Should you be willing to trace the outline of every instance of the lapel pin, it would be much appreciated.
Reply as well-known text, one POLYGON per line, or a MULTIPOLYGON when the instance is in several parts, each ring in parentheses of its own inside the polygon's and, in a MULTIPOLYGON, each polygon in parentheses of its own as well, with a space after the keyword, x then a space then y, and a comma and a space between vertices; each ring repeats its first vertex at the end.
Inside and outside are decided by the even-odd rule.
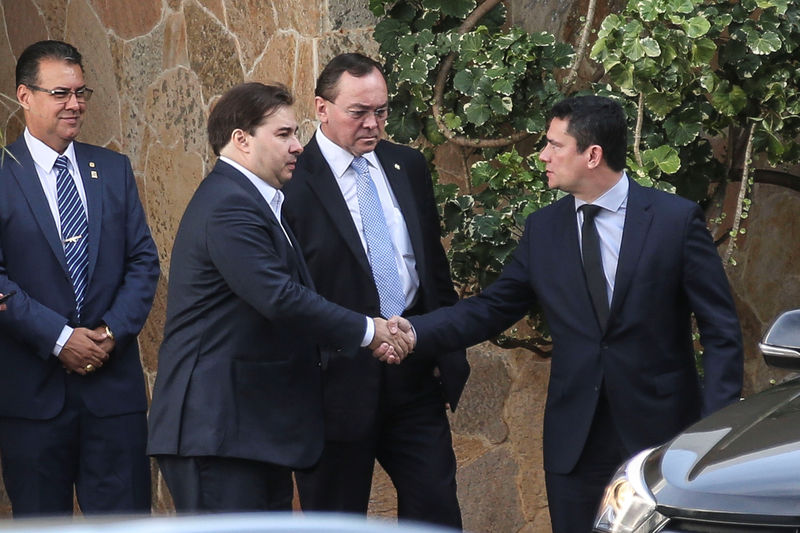
POLYGON ((92 179, 97 179, 99 177, 96 170, 92 170, 90 174, 92 179))
POLYGON ((95 167, 95 163, 92 161, 89 162, 89 167, 92 168, 94 168, 95 167))
POLYGON ((401 168, 399 164, 395 162, 394 167, 396 170, 400 170, 401 168))

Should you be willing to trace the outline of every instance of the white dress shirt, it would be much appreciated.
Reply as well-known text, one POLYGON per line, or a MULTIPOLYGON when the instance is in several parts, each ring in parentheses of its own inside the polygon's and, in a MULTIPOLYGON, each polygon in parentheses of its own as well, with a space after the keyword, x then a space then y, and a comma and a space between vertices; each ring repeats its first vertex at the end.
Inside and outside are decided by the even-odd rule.
MULTIPOLYGON (((613 294, 617 267, 626 214, 629 185, 626 173, 624 171, 617 183, 592 203, 603 208, 598 213, 595 218, 595 222, 600 242, 600 249, 606 283, 607 294, 610 306, 613 294)), ((583 220, 583 212, 578 209, 587 202, 575 198, 575 206, 578 225, 578 238, 582 248, 582 235, 581 231, 583 220)))
MULTIPOLYGON (((61 236, 61 225, 57 194, 57 171, 53 168, 58 156, 63 155, 67 157, 67 166, 74 181, 85 212, 86 210, 86 194, 78 166, 73 143, 69 144, 63 154, 60 154, 32 135, 26 126, 23 135, 28 149, 34 162, 37 175, 48 203, 52 216, 59 234, 61 236)), ((51 352, 57 358, 73 331, 73 328, 65 324, 51 352)), ((88 212, 86 214, 88 221, 88 212)))
MULTIPOLYGON (((395 253, 395 259, 401 283, 405 296, 406 310, 415 303, 419 286, 419 279, 416 269, 416 262, 405 220, 377 156, 374 151, 362 154, 368 163, 370 175, 376 187, 395 253)), ((315 136, 322 154, 329 166, 343 195, 365 251, 367 254, 367 247, 357 195, 357 174, 351 166, 354 156, 327 138, 319 127, 315 136)))

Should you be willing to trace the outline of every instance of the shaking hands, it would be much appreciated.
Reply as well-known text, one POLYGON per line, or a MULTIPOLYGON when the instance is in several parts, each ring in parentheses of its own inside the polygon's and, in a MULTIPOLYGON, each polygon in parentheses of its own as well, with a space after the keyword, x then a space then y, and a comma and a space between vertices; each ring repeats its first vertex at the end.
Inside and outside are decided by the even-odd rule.
POLYGON ((381 318, 374 318, 375 332, 372 342, 369 346, 376 358, 388 364, 399 364, 407 355, 413 351, 416 341, 410 322, 400 316, 393 316, 388 321, 381 318))

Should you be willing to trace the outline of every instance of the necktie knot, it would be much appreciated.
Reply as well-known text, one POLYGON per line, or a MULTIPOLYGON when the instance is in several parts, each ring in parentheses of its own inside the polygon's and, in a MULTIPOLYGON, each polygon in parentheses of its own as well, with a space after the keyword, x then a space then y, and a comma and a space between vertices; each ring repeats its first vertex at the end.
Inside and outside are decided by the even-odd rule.
POLYGON ((68 170, 68 160, 66 156, 62 155, 61 155, 56 158, 56 160, 54 164, 54 168, 59 171, 68 170))
POLYGON ((358 156, 353 159, 351 165, 358 175, 363 175, 369 173, 367 160, 363 156, 358 156))
POLYGON ((583 213, 585 221, 592 221, 603 208, 601 206, 590 204, 584 204, 579 208, 583 213))

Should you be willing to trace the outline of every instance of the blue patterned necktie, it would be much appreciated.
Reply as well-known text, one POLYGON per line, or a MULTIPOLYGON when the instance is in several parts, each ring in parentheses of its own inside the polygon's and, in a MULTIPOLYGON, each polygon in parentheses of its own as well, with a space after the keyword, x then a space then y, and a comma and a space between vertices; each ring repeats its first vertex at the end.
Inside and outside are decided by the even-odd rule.
POLYGON ((73 285, 78 316, 81 310, 87 285, 88 251, 88 221, 76 186, 67 166, 67 158, 62 155, 57 158, 54 167, 57 173, 57 201, 61 224, 61 235, 65 253, 67 265, 73 285))
POLYGON ((394 249, 375 185, 369 174, 367 161, 362 157, 355 157, 351 165, 357 176, 357 195, 370 264, 373 276, 380 299, 380 307, 382 315, 387 318, 396 315, 401 315, 405 309, 405 296, 402 287, 396 263, 394 249))

